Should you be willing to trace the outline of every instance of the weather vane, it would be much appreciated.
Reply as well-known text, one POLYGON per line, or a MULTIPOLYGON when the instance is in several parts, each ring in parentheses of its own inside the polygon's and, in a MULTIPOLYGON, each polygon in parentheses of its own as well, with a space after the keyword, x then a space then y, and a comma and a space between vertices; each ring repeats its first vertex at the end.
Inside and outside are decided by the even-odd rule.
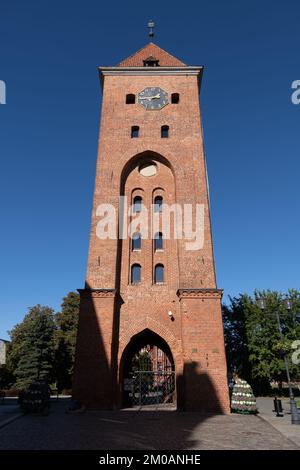
POLYGON ((148 25, 149 33, 148 31, 149 38, 153 38, 154 34, 153 27, 154 29, 155 23, 152 21, 154 20, 150 20, 148 21, 148 25))

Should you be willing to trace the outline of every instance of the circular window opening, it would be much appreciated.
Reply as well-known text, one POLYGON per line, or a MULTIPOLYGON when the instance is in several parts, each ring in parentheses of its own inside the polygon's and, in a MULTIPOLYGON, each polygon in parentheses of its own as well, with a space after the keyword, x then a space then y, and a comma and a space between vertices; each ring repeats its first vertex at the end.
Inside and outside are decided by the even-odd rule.
POLYGON ((142 176, 149 177, 153 176, 157 174, 157 166, 152 162, 141 165, 139 168, 139 172, 142 176))

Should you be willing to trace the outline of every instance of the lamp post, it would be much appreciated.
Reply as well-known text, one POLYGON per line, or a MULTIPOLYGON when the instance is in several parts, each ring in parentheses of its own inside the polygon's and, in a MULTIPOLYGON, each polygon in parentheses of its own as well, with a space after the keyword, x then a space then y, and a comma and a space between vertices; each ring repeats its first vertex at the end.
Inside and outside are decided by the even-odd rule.
MULTIPOLYGON (((288 362, 285 351, 283 356, 285 365, 287 379, 289 390, 290 403, 291 417, 291 423, 300 425, 300 418, 295 400, 291 384, 290 377, 288 362)), ((278 310, 276 310, 275 314, 278 326, 279 331, 280 339, 284 338, 278 310)), ((264 298, 258 298, 257 303, 258 307, 263 311, 265 310, 266 306, 266 302, 264 298)), ((288 299, 285 302, 286 309, 291 312, 292 304, 288 299)))

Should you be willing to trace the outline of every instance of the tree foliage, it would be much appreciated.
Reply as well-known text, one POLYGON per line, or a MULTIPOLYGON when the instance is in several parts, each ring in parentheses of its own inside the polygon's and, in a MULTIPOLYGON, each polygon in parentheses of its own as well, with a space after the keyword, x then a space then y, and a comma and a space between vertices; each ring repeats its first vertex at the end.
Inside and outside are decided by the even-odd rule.
POLYGON ((63 300, 61 311, 55 314, 53 310, 46 306, 37 305, 30 308, 24 319, 9 332, 11 339, 7 351, 7 363, 5 369, 1 370, 0 379, 5 387, 13 386, 17 388, 25 388, 28 384, 37 379, 46 379, 60 390, 64 388, 71 388, 74 362, 75 349, 79 307, 79 295, 71 291, 63 300))
POLYGON ((51 308, 39 305, 37 305, 29 309, 29 313, 25 317, 22 323, 18 324, 10 333, 11 339, 11 343, 8 354, 8 365, 14 373, 16 380, 16 387, 23 388, 36 379, 45 379, 50 380, 53 378, 52 373, 54 357, 54 332, 55 328, 54 319, 54 313, 51 308))
POLYGON ((0 365, 0 390, 7 389, 11 387, 14 383, 15 382, 15 378, 12 372, 7 366, 5 363, 4 365, 0 365))
POLYGON ((291 345, 294 340, 300 338, 300 325, 297 319, 297 314, 300 310, 300 293, 295 290, 290 290, 287 297, 292 303, 292 311, 287 311, 285 304, 286 295, 273 291, 255 291, 253 297, 243 294, 238 297, 230 298, 230 306, 224 306, 223 311, 226 350, 229 369, 235 370, 253 385, 257 393, 262 393, 267 390, 271 381, 286 381, 286 374, 284 362, 284 352, 288 360, 292 378, 300 377, 300 367, 292 363, 291 358, 293 351, 291 345), (263 311, 256 305, 256 300, 262 297, 266 299, 266 307, 263 311), (281 339, 275 312, 279 312, 283 335, 283 339, 281 339))
POLYGON ((55 342, 55 372, 58 390, 70 389, 72 385, 72 380, 74 365, 76 340, 79 312, 79 295, 75 292, 70 292, 63 300, 61 307, 61 311, 57 313, 55 319, 56 323, 55 342))

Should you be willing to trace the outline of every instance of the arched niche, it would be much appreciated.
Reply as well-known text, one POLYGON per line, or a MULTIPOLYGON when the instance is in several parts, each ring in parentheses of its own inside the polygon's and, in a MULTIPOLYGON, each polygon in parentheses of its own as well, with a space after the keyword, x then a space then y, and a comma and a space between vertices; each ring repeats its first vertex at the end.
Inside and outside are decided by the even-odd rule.
POLYGON ((134 335, 130 340, 123 352, 120 363, 120 379, 122 402, 122 407, 141 406, 161 406, 176 405, 176 392, 175 365, 173 355, 169 346, 165 340, 151 329, 145 328, 144 330, 134 335))

